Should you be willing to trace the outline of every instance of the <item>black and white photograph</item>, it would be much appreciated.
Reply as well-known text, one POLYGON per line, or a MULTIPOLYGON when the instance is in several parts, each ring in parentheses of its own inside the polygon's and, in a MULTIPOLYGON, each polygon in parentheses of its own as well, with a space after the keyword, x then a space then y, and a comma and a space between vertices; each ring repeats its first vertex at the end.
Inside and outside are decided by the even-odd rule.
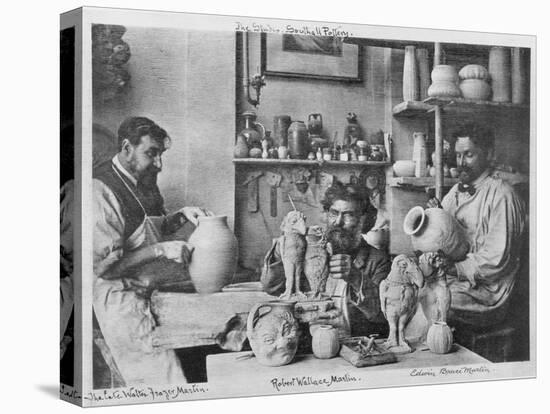
POLYGON ((536 40, 534 36, 260 18, 85 7, 61 15, 61 334, 61 398, 85 407, 274 395, 532 377, 536 376, 535 167, 536 40))

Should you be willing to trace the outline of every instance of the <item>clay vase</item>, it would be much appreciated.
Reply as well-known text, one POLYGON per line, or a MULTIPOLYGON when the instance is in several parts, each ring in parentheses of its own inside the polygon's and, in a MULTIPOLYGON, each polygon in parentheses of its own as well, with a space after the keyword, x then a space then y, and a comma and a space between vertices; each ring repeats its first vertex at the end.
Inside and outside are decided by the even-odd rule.
POLYGON ((464 259, 469 250, 469 244, 465 230, 453 216, 444 210, 439 208, 431 208, 425 209, 419 205, 411 209, 405 217, 403 224, 404 233, 411 237, 413 249, 422 253, 442 251, 453 261, 460 261, 464 259))
POLYGON ((239 134, 237 137, 237 141, 235 146, 234 149, 234 157, 237 158, 247 158, 249 153, 249 150, 245 135, 239 134))
POLYGON ((416 49, 416 56, 418 69, 419 85, 419 96, 420 100, 425 100, 428 96, 427 92, 430 85, 429 55, 427 49, 416 49))
POLYGON ((448 325, 444 322, 435 321, 432 325, 428 331, 427 336, 426 342, 431 352, 438 354, 445 354, 451 351, 454 339, 452 331, 448 325))
POLYGON ((491 84, 493 93, 492 96, 492 101, 497 102, 511 102, 511 91, 510 54, 510 49, 503 47, 492 47, 489 52, 489 60, 488 69, 491 79, 491 84))
POLYGON ((403 101, 419 101, 419 95, 418 72, 417 68, 416 59, 415 46, 406 46, 405 51, 403 73, 403 101))
POLYGON ((340 347, 338 332, 332 325, 319 325, 311 328, 312 338, 312 349, 314 356, 320 359, 328 359, 332 358, 338 354, 340 347))
POLYGON ((278 147, 279 146, 287 146, 287 139, 288 129, 291 123, 291 117, 287 115, 280 115, 273 118, 273 132, 274 146, 278 147))
POLYGON ((307 128, 304 122, 300 121, 293 121, 288 130, 288 147, 290 158, 295 159, 306 159, 309 152, 310 152, 310 148, 307 128))
POLYGON ((190 276, 197 292, 201 294, 219 292, 225 286, 230 283, 236 270, 238 251, 238 246, 237 239, 227 225, 227 216, 202 216, 198 218, 198 226, 189 238, 189 242, 194 248, 189 269, 190 276))
POLYGON ((310 135, 314 135, 318 136, 321 135, 323 127, 322 115, 318 113, 313 113, 315 114, 309 114, 308 117, 307 127, 310 135))
POLYGON ((427 168, 428 156, 426 144, 426 134, 422 132, 414 132, 413 135, 414 142, 413 147, 413 153, 412 158, 415 163, 415 177, 425 177, 427 174, 427 168))
POLYGON ((247 323, 247 336, 254 355, 260 364, 268 366, 280 366, 288 364, 292 361, 296 353, 298 345, 298 323, 294 316, 294 307, 296 302, 280 300, 271 301, 258 303, 253 306, 248 316, 247 323))
POLYGON ((490 97, 491 93, 491 86, 485 80, 477 79, 466 79, 460 82, 459 88, 462 94, 463 98, 471 100, 478 100, 485 101, 490 97))
POLYGON ((527 76, 528 69, 527 67, 525 54, 523 49, 515 47, 516 48, 512 48, 511 61, 511 71, 512 93, 512 103, 517 104, 522 104, 526 102, 528 93, 527 76))

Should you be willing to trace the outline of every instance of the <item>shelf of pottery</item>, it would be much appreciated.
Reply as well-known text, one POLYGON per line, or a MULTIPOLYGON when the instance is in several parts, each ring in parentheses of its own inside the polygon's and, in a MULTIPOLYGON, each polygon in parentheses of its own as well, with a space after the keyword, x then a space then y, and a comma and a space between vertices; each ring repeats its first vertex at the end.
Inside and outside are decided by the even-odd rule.
POLYGON ((394 117, 411 118, 424 118, 431 122, 435 122, 435 142, 436 150, 430 159, 427 154, 425 133, 414 133, 413 156, 411 160, 396 160, 393 166, 395 178, 388 180, 389 186, 418 187, 434 187, 442 195, 442 189, 452 186, 456 181, 457 170, 447 165, 446 158, 450 152, 449 143, 443 139, 443 119, 446 114, 459 117, 471 114, 477 117, 497 113, 509 113, 513 117, 529 115, 529 59, 528 50, 520 48, 473 46, 462 45, 459 49, 451 47, 447 54, 459 53, 458 63, 460 68, 457 72, 457 65, 443 64, 445 52, 440 44, 434 43, 433 70, 429 70, 429 49, 415 46, 404 46, 405 51, 403 73, 403 101, 394 106, 392 112, 394 117), (480 64, 468 63, 469 51, 473 61, 488 61, 488 68, 480 64), (435 178, 438 174, 436 166, 440 168, 442 178, 435 178))

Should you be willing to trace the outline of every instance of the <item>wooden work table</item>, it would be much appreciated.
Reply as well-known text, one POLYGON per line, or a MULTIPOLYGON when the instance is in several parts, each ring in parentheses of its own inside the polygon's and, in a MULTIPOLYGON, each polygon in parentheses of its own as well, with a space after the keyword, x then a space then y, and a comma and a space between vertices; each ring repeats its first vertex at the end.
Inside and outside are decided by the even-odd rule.
POLYGON ((359 368, 355 367, 339 356, 331 359, 318 359, 311 355, 297 355, 291 364, 279 367, 269 367, 259 364, 251 352, 235 352, 207 356, 207 374, 209 384, 222 384, 226 392, 230 392, 234 395, 245 395, 248 388, 253 387, 258 394, 294 393, 365 388, 399 384, 418 384, 472 379, 471 371, 458 371, 473 369, 474 374, 482 378, 492 363, 478 355, 455 343, 451 353, 443 355, 434 354, 420 346, 412 353, 397 356, 397 362, 390 364, 359 368))

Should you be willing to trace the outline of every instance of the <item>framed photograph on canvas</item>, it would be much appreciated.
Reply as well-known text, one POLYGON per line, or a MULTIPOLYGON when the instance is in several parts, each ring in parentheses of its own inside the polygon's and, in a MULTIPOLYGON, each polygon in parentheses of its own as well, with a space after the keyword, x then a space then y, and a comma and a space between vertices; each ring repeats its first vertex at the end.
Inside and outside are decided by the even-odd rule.
POLYGON ((361 74, 362 56, 361 49, 358 45, 345 43, 342 38, 329 36, 317 36, 286 34, 282 35, 263 33, 261 42, 262 70, 266 75, 273 75, 287 77, 310 78, 314 79, 344 81, 349 82, 362 82, 361 74))

